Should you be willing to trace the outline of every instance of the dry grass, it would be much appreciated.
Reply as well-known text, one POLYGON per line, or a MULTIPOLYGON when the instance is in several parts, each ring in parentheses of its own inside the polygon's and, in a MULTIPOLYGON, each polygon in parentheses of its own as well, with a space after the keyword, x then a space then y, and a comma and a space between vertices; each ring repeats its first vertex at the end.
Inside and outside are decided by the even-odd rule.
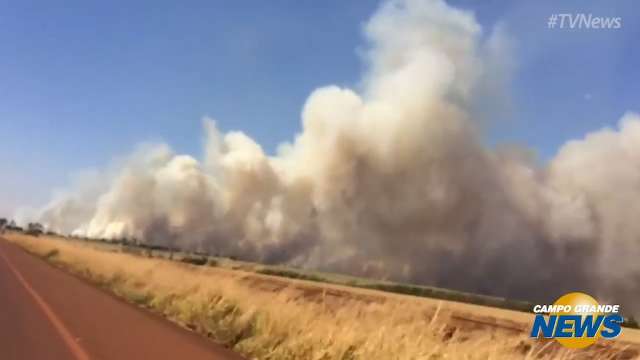
POLYGON ((169 319, 211 338, 253 359, 529 359, 627 358, 629 354, 600 348, 585 352, 573 352, 559 348, 554 342, 543 343, 529 339, 526 334, 486 328, 481 331, 454 325, 455 319, 434 302, 399 296, 367 296, 363 291, 353 296, 327 296, 343 289, 313 285, 296 286, 299 282, 291 281, 292 286, 272 286, 286 280, 268 281, 268 277, 236 271, 183 264, 173 261, 102 251, 79 243, 46 237, 35 238, 9 233, 7 239, 61 267, 80 275, 130 301, 163 314, 169 319))

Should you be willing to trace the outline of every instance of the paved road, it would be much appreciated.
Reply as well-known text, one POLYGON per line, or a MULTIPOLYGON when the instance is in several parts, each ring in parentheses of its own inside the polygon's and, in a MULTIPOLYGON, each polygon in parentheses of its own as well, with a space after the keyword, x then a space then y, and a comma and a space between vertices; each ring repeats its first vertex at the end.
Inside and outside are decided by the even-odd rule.
POLYGON ((143 360, 174 359, 197 360, 201 359, 234 360, 242 358, 200 336, 181 328, 154 314, 144 311, 53 267, 0 238, 0 360, 81 360, 92 359, 143 360))

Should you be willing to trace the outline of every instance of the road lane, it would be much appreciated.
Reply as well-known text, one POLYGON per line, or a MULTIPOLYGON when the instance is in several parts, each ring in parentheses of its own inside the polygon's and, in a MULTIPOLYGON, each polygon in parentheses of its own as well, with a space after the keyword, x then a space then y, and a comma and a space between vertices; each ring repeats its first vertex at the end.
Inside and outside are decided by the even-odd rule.
POLYGON ((136 359, 212 359, 216 360, 243 359, 238 355, 198 335, 181 328, 156 315, 133 306, 75 277, 55 268, 4 240, 0 240, 0 360, 37 360, 41 359, 80 360, 85 356, 91 359, 117 360, 136 359))
POLYGON ((73 354, 42 311, 38 309, 31 296, 24 287, 22 287, 5 261, 0 258, 0 359, 48 359, 57 360, 74 359, 73 354))

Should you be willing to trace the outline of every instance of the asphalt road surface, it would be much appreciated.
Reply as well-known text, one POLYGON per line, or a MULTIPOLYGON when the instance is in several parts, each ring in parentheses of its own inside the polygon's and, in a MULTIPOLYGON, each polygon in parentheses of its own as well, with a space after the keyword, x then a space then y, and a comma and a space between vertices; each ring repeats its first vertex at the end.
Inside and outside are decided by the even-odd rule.
POLYGON ((207 339, 184 329, 156 315, 133 306, 77 278, 51 266, 42 260, 28 254, 16 246, 0 238, 0 360, 76 360, 97 359, 138 360, 177 359, 192 360, 209 359, 220 360, 243 359, 239 355, 213 343, 207 339))

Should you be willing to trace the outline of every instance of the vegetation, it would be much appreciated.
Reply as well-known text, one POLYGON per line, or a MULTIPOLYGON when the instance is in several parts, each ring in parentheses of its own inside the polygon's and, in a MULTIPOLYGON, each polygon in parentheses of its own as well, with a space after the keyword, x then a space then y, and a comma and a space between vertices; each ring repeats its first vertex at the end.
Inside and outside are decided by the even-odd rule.
POLYGON ((38 236, 44 233, 44 227, 39 223, 28 223, 26 234, 33 236, 38 236))
POLYGON ((640 325, 637 320, 633 317, 628 317, 627 319, 626 317, 624 324, 623 322, 623 326, 630 328, 633 328, 640 329, 640 325))
POLYGON ((18 232, 23 232, 24 230, 16 224, 14 220, 10 220, 4 227, 5 231, 6 230, 18 232))
POLYGON ((205 257, 197 257, 185 256, 179 261, 190 264, 198 266, 207 265, 208 261, 209 260, 205 257))
MULTIPOLYGON (((254 359, 453 359, 574 358, 575 352, 529 339, 525 333, 501 333, 499 329, 474 330, 455 322, 452 313, 456 307, 473 305, 449 303, 359 289, 295 280, 288 280, 242 271, 232 271, 224 267, 202 266, 202 256, 195 267, 189 261, 182 263, 112 251, 83 242, 46 238, 40 239, 12 233, 10 240, 56 265, 76 273, 134 303, 165 315, 170 319, 254 359)), ((597 358, 614 358, 615 352, 599 352, 597 358)), ((525 313, 510 312, 510 316, 527 317, 525 313)), ((503 310, 480 308, 492 313, 503 310)), ((282 272, 278 275, 297 276, 292 273, 282 272)))
POLYGON ((328 279, 318 276, 310 274, 306 274, 298 271, 282 269, 268 268, 257 269, 257 273, 268 275, 277 276, 295 279, 299 279, 311 281, 330 283, 334 283, 328 279))
MULTIPOLYGON (((218 266, 235 270, 241 270, 265 275, 339 285, 421 297, 474 304, 530 313, 535 304, 524 301, 476 294, 433 287, 373 280, 334 274, 307 271, 289 267, 264 265, 239 261, 235 258, 222 258, 210 256, 202 252, 188 253, 160 245, 140 242, 135 239, 131 240, 124 239, 109 239, 75 238, 88 242, 102 244, 119 245, 119 251, 142 256, 164 258, 198 266, 218 266)), ((634 318, 625 318, 624 327, 640 329, 640 325, 634 318)))
POLYGON ((300 271, 288 269, 265 268, 257 270, 258 273, 283 277, 327 283, 348 285, 349 286, 370 289, 393 293, 453 301, 457 301, 474 304, 526 312, 530 312, 534 304, 522 301, 510 300, 502 298, 481 295, 448 290, 439 288, 387 282, 378 282, 367 280, 354 279, 347 281, 333 280, 329 277, 325 277, 313 274, 307 274, 300 271))

